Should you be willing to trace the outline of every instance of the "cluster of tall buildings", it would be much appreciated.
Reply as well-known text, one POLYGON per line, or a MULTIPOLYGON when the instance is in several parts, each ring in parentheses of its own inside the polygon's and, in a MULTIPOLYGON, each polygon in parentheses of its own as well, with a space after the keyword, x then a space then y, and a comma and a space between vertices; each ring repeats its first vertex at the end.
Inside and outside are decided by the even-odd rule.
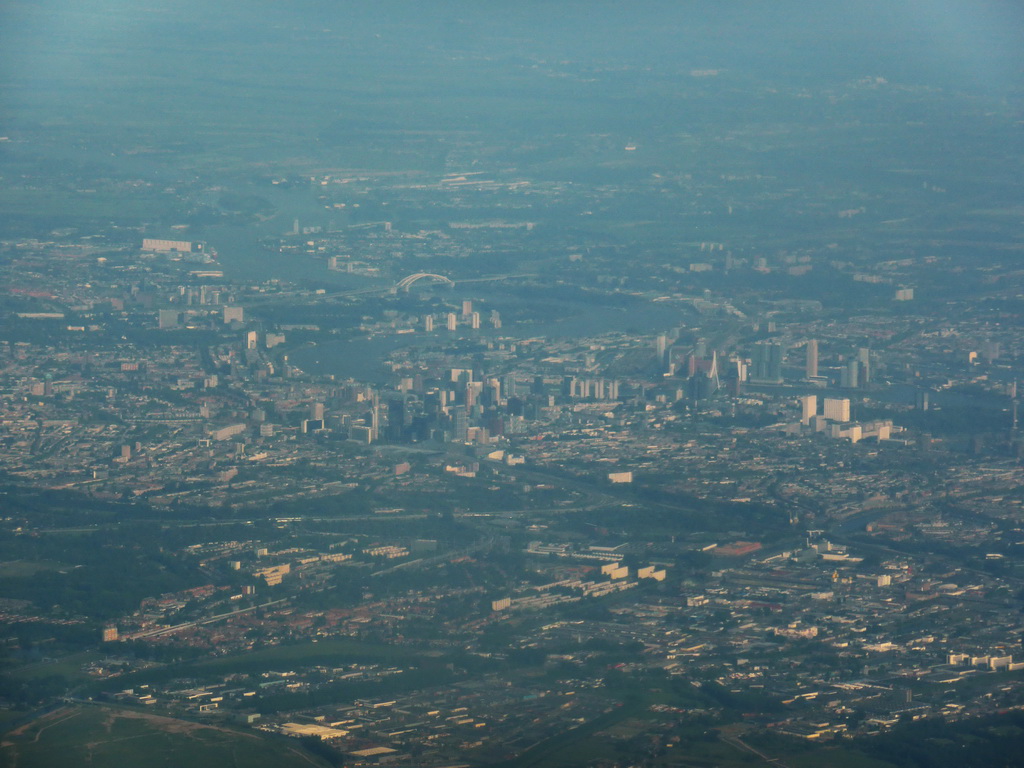
MULTIPOLYGON (((481 313, 473 310, 472 301, 466 299, 462 304, 462 310, 461 315, 455 312, 449 312, 443 315, 446 331, 456 331, 462 325, 467 325, 474 330, 480 330, 483 321, 481 313)), ((434 331, 437 324, 435 315, 424 315, 423 320, 423 330, 429 333, 434 331)), ((500 314, 492 310, 489 316, 489 322, 492 328, 501 330, 502 324, 500 314)))

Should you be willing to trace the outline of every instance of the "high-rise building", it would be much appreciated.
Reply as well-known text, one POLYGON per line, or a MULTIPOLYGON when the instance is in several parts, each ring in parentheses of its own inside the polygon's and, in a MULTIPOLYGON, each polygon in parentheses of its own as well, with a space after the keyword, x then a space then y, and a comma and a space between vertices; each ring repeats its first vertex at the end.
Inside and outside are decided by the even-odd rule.
POLYGON ((668 339, 666 334, 661 334, 657 336, 655 345, 657 358, 660 363, 665 361, 668 345, 668 339))
POLYGON ((760 342, 755 345, 752 361, 751 381, 758 383, 768 383, 777 384, 783 382, 782 368, 783 354, 783 348, 781 344, 776 342, 760 342))
POLYGON ((812 339, 807 342, 806 349, 806 377, 809 379, 818 377, 818 343, 817 339, 812 339))
POLYGON ((495 378, 490 378, 487 383, 489 404, 496 407, 501 405, 502 401, 501 390, 501 383, 499 379, 495 378))
POLYGON ((846 360, 846 365, 841 368, 839 374, 839 385, 845 389, 857 389, 857 360, 853 359, 846 360))
POLYGON ((825 398, 824 403, 823 414, 826 419, 837 422, 846 423, 850 421, 850 400, 847 398, 825 398))
POLYGON ((457 317, 455 313, 447 313, 447 331, 455 331, 457 328, 457 317))
POLYGON ((736 381, 741 383, 747 381, 748 377, 748 365, 742 360, 737 359, 735 362, 735 367, 736 381))
POLYGON ((817 395, 809 395, 801 398, 801 404, 802 408, 801 415, 801 421, 803 425, 808 425, 817 412, 817 395))
POLYGON ((235 321, 240 322, 244 322, 244 307, 226 306, 223 309, 223 322, 226 324, 235 321))
POLYGON ((473 313, 472 304, 472 300, 463 300, 462 305, 462 313, 463 317, 468 317, 473 313))
POLYGON ((426 315, 424 318, 424 330, 427 332, 432 332, 434 329, 434 319, 432 315, 426 315))
POLYGON ((469 428, 469 416, 466 406, 459 405, 452 408, 453 424, 453 440, 456 442, 465 442, 468 440, 469 428))
POLYGON ((859 364, 859 386, 866 386, 870 383, 871 377, 871 354, 869 348, 859 348, 857 356, 857 360, 859 364))
POLYGON ((162 329, 177 327, 179 322, 179 313, 177 310, 169 309, 163 309, 158 311, 158 327, 162 329))

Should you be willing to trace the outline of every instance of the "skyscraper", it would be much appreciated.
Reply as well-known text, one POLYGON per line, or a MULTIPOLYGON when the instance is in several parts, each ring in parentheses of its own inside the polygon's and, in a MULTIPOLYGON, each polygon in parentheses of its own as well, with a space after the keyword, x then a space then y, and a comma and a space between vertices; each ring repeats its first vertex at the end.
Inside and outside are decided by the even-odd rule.
POLYGON ((809 424, 811 419, 817 414, 817 395, 809 395, 801 398, 802 413, 801 414, 801 423, 805 425, 809 424))
POLYGON ((870 348, 859 348, 858 353, 857 360, 859 364, 859 386, 866 386, 870 383, 871 377, 870 348))
POLYGON ((818 376, 818 343, 817 339, 812 339, 807 342, 806 349, 806 377, 810 379, 818 376))
POLYGON ((841 386, 845 388, 857 388, 859 385, 859 361, 855 358, 851 358, 841 370, 840 381, 841 386))
POLYGON ((469 416, 466 406, 459 405, 452 408, 453 426, 453 440, 456 442, 466 442, 468 439, 469 425, 469 416))
POLYGON ((664 363, 668 347, 668 340, 667 335, 661 334, 656 337, 655 348, 657 358, 660 363, 664 363))
POLYGON ((783 382, 782 368, 783 352, 782 344, 775 342, 760 342, 755 345, 752 361, 752 369, 750 376, 751 382, 777 384, 783 382))

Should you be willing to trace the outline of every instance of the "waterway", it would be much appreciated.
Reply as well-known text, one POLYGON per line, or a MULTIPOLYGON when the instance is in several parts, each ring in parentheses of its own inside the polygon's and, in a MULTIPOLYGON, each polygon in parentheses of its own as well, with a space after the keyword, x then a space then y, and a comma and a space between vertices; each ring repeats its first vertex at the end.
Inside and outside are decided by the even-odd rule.
POLYGON ((243 194, 251 194, 266 198, 276 207, 275 215, 263 221, 244 225, 232 224, 205 226, 199 234, 218 254, 218 264, 228 278, 234 281, 258 283, 273 280, 320 285, 327 289, 357 289, 382 285, 384 281, 328 270, 324 260, 312 258, 305 254, 283 253, 263 247, 260 239, 280 237, 291 230, 295 220, 309 221, 319 205, 307 187, 279 187, 267 184, 258 186, 253 185, 237 190, 243 194))
MULTIPOLYGON (((304 254, 282 253, 263 247, 261 239, 278 237, 291 230, 294 220, 314 222, 318 205, 310 190, 302 187, 281 188, 263 185, 238 191, 259 195, 273 202, 278 212, 263 222, 245 225, 229 224, 204 227, 200 236, 218 252, 218 264, 229 280, 256 283, 275 279, 333 290, 387 289, 391 281, 327 270, 325 261, 304 254)), ((508 323, 499 333, 485 328, 471 336, 482 340, 499 335, 511 339, 543 337, 553 340, 592 337, 617 331, 640 335, 663 333, 681 325, 692 315, 688 307, 664 303, 656 303, 639 298, 625 306, 602 306, 596 303, 561 299, 530 298, 531 304, 538 307, 538 316, 558 318, 540 322, 508 323)), ((293 351, 289 361, 307 372, 368 381, 383 381, 388 375, 381 364, 398 348, 444 344, 460 337, 441 329, 429 335, 423 333, 383 335, 366 338, 334 341, 293 351)), ((510 317, 511 303, 518 300, 510 296, 500 282, 468 284, 455 290, 458 298, 474 299, 510 317)))
MULTIPOLYGON (((511 341, 541 337, 554 341, 576 338, 594 337, 607 333, 628 331, 638 335, 662 333, 680 325, 686 315, 683 309, 663 304, 643 303, 634 308, 602 308, 591 304, 567 305, 563 301, 560 308, 569 310, 562 320, 539 323, 524 323, 507 326, 498 331, 483 328, 478 332, 463 331, 453 334, 441 328, 429 334, 421 332, 385 335, 368 338, 333 341, 296 350, 290 355, 289 361, 308 373, 327 374, 370 382, 385 382, 389 375, 383 364, 394 351, 401 348, 445 345, 460 339, 485 341, 500 338, 511 341)), ((474 286, 469 298, 487 300, 494 289, 480 290, 474 286)), ((493 301, 498 301, 503 297, 495 296, 493 301)))

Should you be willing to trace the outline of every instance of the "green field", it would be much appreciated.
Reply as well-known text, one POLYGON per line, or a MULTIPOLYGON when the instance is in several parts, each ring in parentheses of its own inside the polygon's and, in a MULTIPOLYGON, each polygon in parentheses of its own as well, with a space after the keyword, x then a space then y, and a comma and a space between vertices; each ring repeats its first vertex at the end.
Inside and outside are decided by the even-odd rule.
POLYGON ((0 562, 0 578, 29 578, 41 572, 58 570, 70 567, 58 562, 50 561, 10 560, 12 561, 0 562))
POLYGON ((321 766, 321 762, 301 752, 298 745, 228 728, 208 726, 131 710, 99 705, 81 705, 61 708, 5 735, 0 750, 0 765, 4 768, 49 768, 53 766, 74 766, 152 768, 243 766, 247 768, 283 768, 321 766))
POLYGON ((103 655, 94 651, 85 651, 58 658, 51 661, 44 661, 13 667, 5 671, 5 675, 18 682, 29 681, 60 675, 77 682, 89 678, 82 670, 84 664, 102 659, 103 655))

